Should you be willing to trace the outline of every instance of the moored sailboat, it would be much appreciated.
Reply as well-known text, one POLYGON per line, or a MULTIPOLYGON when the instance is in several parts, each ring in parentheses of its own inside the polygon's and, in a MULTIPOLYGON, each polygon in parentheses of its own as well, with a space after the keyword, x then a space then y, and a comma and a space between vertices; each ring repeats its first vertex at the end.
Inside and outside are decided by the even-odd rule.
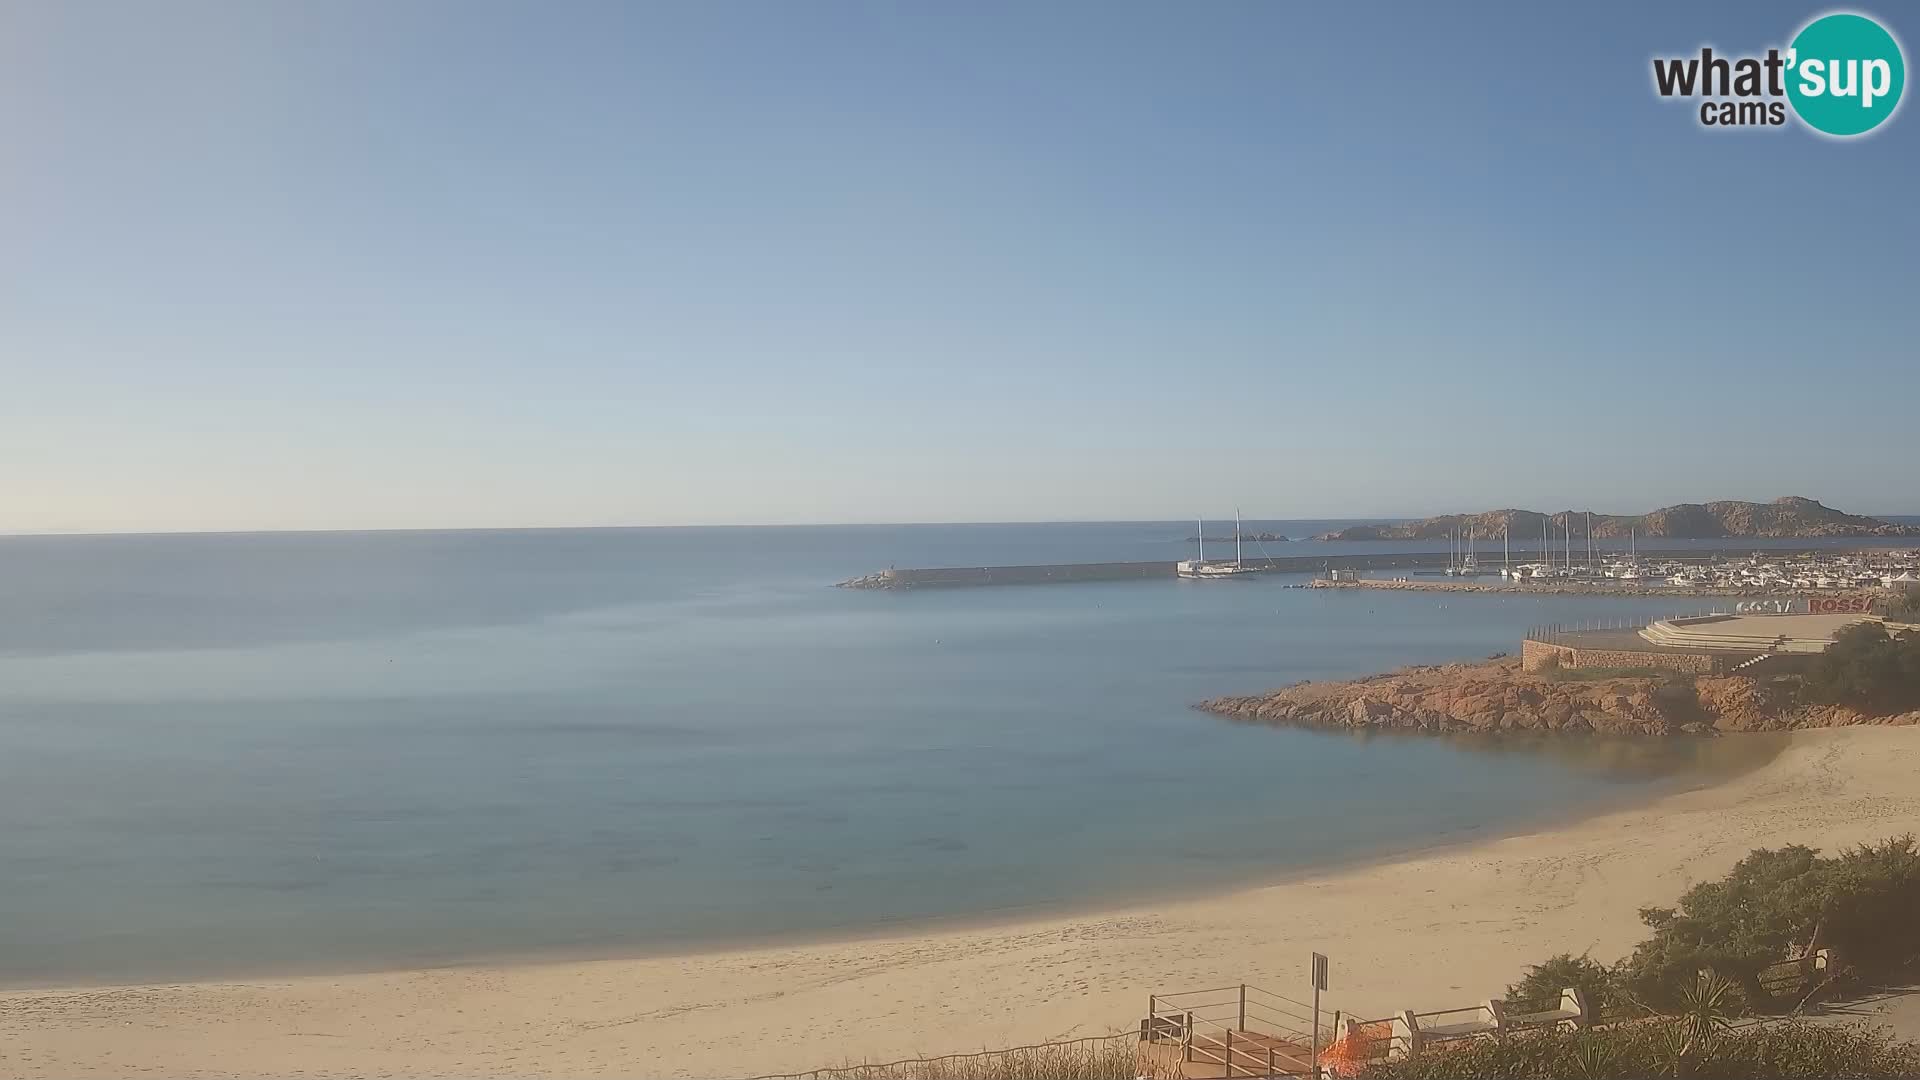
POLYGON ((1235 560, 1231 563, 1208 563, 1204 554, 1204 521, 1197 519, 1197 540, 1199 545, 1196 558, 1192 560, 1182 560, 1176 563, 1177 576, 1183 579, 1213 579, 1234 577, 1259 573, 1261 568, 1244 565, 1242 554, 1242 532, 1239 512, 1236 508, 1235 525, 1235 560))

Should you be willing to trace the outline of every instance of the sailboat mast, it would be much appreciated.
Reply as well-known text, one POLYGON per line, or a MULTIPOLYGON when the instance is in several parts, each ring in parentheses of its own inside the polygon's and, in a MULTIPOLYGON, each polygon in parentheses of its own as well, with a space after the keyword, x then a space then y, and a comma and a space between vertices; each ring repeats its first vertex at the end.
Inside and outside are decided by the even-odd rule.
POLYGON ((1567 511, 1563 520, 1564 531, 1564 558, 1567 569, 1571 572, 1571 512, 1567 511))
POLYGON ((1196 518, 1196 533, 1199 546, 1197 556, 1196 565, 1204 565, 1204 523, 1202 518, 1196 518))
POLYGON ((1510 568, 1510 519, 1503 524, 1503 569, 1510 568))
POLYGON ((1587 565, 1591 568, 1594 563, 1594 554, 1593 537, 1591 525, 1591 513, 1589 510, 1586 514, 1587 548, 1587 565))
POLYGON ((1236 506, 1236 527, 1235 531, 1236 549, 1236 554, 1235 563, 1236 567, 1240 566, 1242 562, 1241 518, 1239 509, 1236 506))

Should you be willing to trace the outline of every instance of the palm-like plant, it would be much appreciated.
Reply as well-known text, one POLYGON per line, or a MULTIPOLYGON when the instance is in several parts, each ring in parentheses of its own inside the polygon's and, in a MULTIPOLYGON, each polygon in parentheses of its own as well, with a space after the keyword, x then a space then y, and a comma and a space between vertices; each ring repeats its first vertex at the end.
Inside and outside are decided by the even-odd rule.
POLYGON ((1573 1049, 1573 1062, 1580 1076, 1589 1080, 1601 1080, 1619 1075, 1621 1070, 1616 1067, 1618 1056, 1612 1043, 1591 1033, 1583 1033, 1573 1049))
POLYGON ((1710 970, 1700 970, 1694 983, 1682 989, 1680 996, 1680 1011, 1651 1030, 1650 1046, 1661 1073, 1675 1077, 1685 1076, 1696 1063, 1713 1052, 1715 1040, 1731 1026, 1731 1016, 1739 1005, 1737 984, 1710 970))
POLYGON ((1676 1077, 1685 1076, 1691 1062, 1693 1047, 1688 1037, 1685 1024, 1680 1022, 1661 1023, 1652 1030, 1650 1040, 1653 1061, 1657 1064, 1660 1074, 1676 1077))
POLYGON ((1684 1031, 1687 1044, 1691 1052, 1702 1053, 1710 1051, 1713 1040, 1731 1025, 1731 1018, 1739 1005, 1737 985, 1710 969, 1701 971, 1693 984, 1683 989, 1680 996, 1681 1010, 1677 1019, 1684 1031))

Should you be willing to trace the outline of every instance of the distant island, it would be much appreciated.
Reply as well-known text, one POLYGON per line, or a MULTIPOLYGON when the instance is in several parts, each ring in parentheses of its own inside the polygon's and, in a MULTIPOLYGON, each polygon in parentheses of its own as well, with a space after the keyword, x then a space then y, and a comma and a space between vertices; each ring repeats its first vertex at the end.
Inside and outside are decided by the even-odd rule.
MULTIPOLYGON (((1592 536, 1596 539, 1629 537, 1691 539, 1746 538, 1874 537, 1920 536, 1920 526, 1893 523, 1875 518, 1844 513, 1805 497, 1787 496, 1768 503, 1741 501, 1677 504, 1640 515, 1590 514, 1592 536)), ((1583 511, 1563 511, 1549 515, 1537 511, 1506 509, 1473 514, 1445 515, 1397 524, 1363 524, 1319 535, 1316 539, 1349 541, 1445 539, 1470 530, 1479 538, 1499 537, 1506 530, 1515 538, 1538 538, 1545 523, 1552 537, 1562 537, 1570 526, 1574 538, 1588 537, 1588 514, 1583 511)))

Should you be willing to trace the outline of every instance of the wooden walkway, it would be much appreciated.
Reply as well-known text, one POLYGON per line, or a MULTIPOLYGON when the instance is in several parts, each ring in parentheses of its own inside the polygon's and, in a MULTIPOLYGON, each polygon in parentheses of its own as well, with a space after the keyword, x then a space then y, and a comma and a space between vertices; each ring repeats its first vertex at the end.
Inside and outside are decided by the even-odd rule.
POLYGON ((1234 1031, 1229 1038, 1226 1033, 1197 1034, 1191 1043, 1191 1060, 1182 1060, 1188 1049, 1178 1042, 1142 1044, 1140 1050, 1142 1063, 1153 1065, 1152 1075, 1160 1077, 1181 1077, 1187 1080, 1244 1080, 1251 1077, 1305 1077, 1311 1072, 1311 1048, 1287 1038, 1264 1033, 1234 1031))

